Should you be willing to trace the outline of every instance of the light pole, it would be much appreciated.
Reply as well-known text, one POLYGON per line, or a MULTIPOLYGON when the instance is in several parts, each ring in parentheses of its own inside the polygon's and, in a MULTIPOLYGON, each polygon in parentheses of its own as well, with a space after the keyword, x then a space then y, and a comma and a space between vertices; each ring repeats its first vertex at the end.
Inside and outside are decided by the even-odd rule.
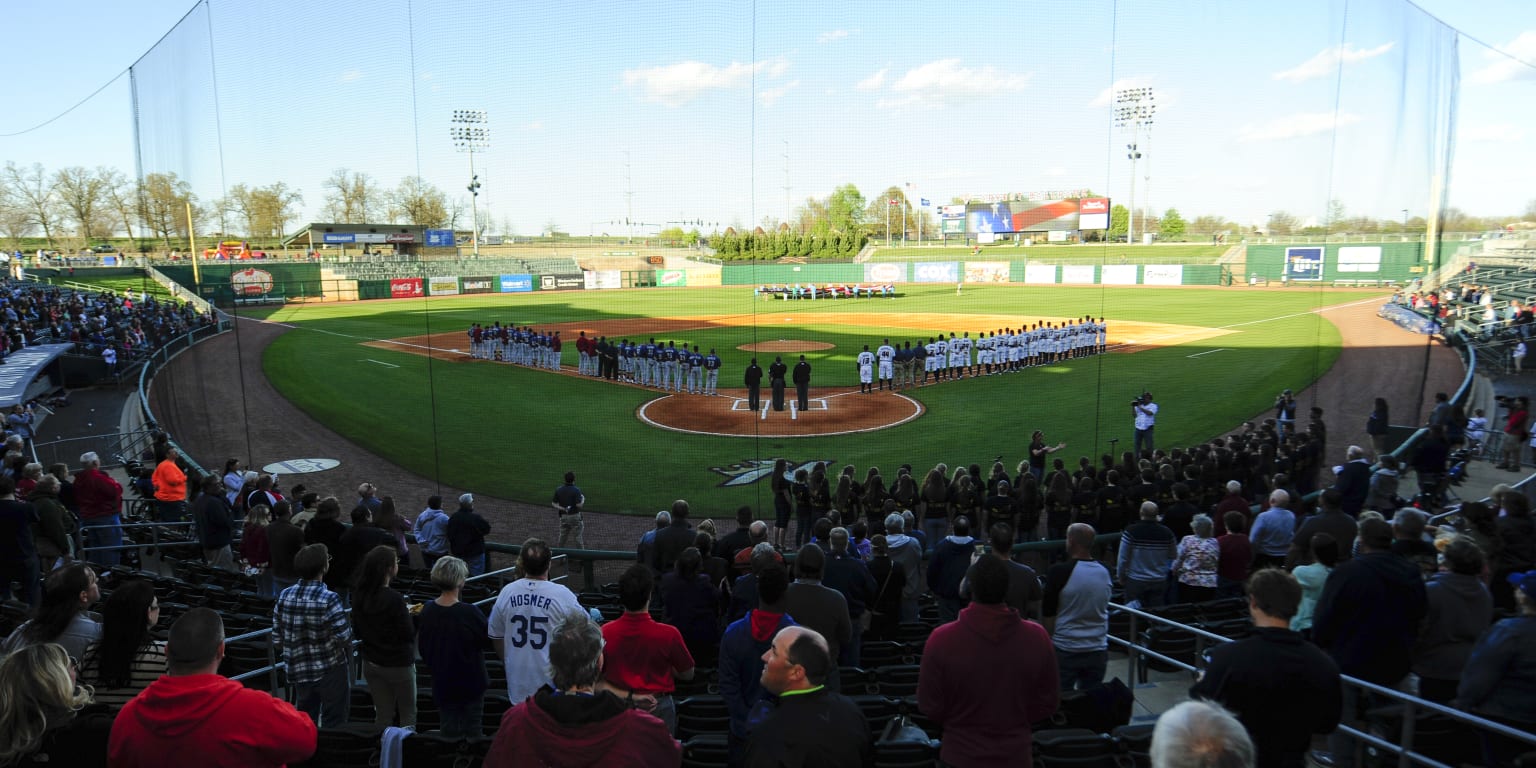
POLYGON ((1127 145, 1127 157, 1131 161, 1129 218, 1127 236, 1127 244, 1134 244, 1135 190, 1137 163, 1144 156, 1138 147, 1142 128, 1146 128, 1149 134, 1156 108, 1152 87, 1120 89, 1115 94, 1116 105, 1114 113, 1114 120, 1116 127, 1130 130, 1131 140, 1127 145))
POLYGON ((451 122, 450 135, 456 150, 468 153, 471 176, 471 181, 467 188, 472 196, 472 248, 474 255, 478 257, 478 192, 481 186, 475 171, 473 158, 476 151, 483 151, 489 148, 489 132, 487 116, 485 110, 454 110, 451 122))

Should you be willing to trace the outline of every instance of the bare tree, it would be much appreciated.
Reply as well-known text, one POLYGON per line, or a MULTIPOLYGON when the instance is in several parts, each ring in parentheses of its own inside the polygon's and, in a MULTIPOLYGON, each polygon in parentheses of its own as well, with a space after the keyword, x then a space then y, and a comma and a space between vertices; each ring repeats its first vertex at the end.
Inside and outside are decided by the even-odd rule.
POLYGON ((327 218, 338 223, 366 223, 377 216, 386 202, 384 196, 369 175, 364 172, 355 172, 345 168, 336 169, 321 185, 327 191, 324 212, 327 218))
POLYGON ((11 249, 19 251, 21 246, 21 240, 34 232, 34 223, 26 205, 13 194, 4 180, 0 178, 0 229, 9 241, 11 249))
POLYGON ((435 228, 443 226, 448 220, 448 208, 445 194, 429 182, 418 176, 406 176, 390 196, 391 221, 399 220, 412 225, 435 228))
POLYGON ((289 190, 284 182, 279 181, 251 191, 256 211, 256 227, 252 234, 264 237, 284 237, 288 224, 296 219, 298 215, 297 206, 303 202, 302 194, 296 190, 289 190))
POLYGON ((129 179, 116 169, 98 165, 97 174, 102 180, 105 200, 123 231, 130 238, 135 237, 134 228, 135 215, 133 210, 137 207, 139 190, 137 182, 129 179))
POLYGON ((58 206, 52 183, 41 164, 36 162, 28 168, 19 167, 13 162, 7 162, 3 175, 11 194, 26 211, 31 222, 42 229, 49 248, 54 246, 54 232, 59 226, 58 206))
POLYGON ((81 166, 60 168, 54 174, 52 184, 55 196, 76 223, 76 233, 87 242, 93 239, 101 216, 104 197, 104 181, 93 171, 81 166))
POLYGON ((190 204, 196 216, 195 198, 188 183, 173 173, 150 173, 144 177, 141 214, 146 228, 162 241, 167 250, 172 246, 171 237, 186 237, 189 233, 186 211, 190 204))
POLYGON ((244 223, 244 232, 247 237, 253 237, 258 235, 256 224, 257 211, 253 191, 245 183, 237 183, 229 188, 224 197, 215 203, 221 211, 226 211, 239 217, 244 223))

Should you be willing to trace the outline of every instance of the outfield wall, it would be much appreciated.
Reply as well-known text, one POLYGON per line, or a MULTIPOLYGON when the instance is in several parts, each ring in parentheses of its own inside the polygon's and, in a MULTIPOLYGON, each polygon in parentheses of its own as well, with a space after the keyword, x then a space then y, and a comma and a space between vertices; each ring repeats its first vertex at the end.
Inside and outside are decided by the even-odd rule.
MULTIPOLYGON (((1253 277, 1274 281, 1299 282, 1366 280, 1405 282, 1424 275, 1433 266, 1427 259, 1428 252, 1422 243, 1398 243, 1365 244, 1269 245, 1248 245, 1246 251, 1246 271, 1242 278, 1253 277)), ((1453 253, 1463 243, 1438 243, 1440 252, 1453 253)))
POLYGON ((1024 260, 1020 261, 962 261, 872 262, 860 264, 723 266, 722 280, 724 285, 774 285, 802 283, 994 283, 1098 285, 1226 285, 1222 265, 1164 265, 1056 263, 1050 260, 1024 260))

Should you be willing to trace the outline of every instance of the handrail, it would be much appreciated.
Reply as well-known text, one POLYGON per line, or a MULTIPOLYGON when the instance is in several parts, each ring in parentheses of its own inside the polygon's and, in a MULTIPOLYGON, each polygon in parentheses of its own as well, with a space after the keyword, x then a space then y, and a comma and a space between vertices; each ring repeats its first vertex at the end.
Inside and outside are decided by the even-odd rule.
MULTIPOLYGON (((166 343, 152 353, 145 361, 140 371, 138 386, 139 404, 146 424, 154 426, 158 423, 149 402, 148 394, 154 375, 179 354, 209 338, 228 332, 233 326, 233 321, 219 311, 217 322, 212 326, 204 326, 190 331, 166 343), (176 343, 184 341, 184 346, 178 347, 173 354, 169 351, 176 343), (214 330, 203 338, 198 338, 199 334, 210 329, 214 330)), ((210 474, 171 437, 169 443, 177 448, 185 463, 199 474, 210 474)))
MULTIPOLYGON (((1341 675, 1342 683, 1404 704, 1402 745, 1394 744, 1342 722, 1336 727, 1361 743, 1357 748, 1362 749, 1368 744, 1398 755, 1400 767, 1404 768, 1414 763, 1440 768, 1454 768, 1412 750, 1412 746, 1416 716, 1415 710, 1426 710, 1474 727, 1525 742, 1536 748, 1536 734, 1518 730, 1502 724, 1348 675, 1341 675)), ((1222 644, 1236 642, 1231 638, 1180 623, 1152 613, 1111 602, 1108 607, 1111 612, 1127 614, 1131 617, 1128 640, 1110 634, 1107 641, 1127 649, 1128 677, 1135 681, 1137 654, 1154 659, 1189 672, 1198 672, 1199 668, 1194 665, 1166 656, 1139 644, 1138 621, 1144 621, 1194 634, 1199 640, 1222 644)), ((1197 642, 1196 659, 1201 657, 1201 647, 1197 642)))

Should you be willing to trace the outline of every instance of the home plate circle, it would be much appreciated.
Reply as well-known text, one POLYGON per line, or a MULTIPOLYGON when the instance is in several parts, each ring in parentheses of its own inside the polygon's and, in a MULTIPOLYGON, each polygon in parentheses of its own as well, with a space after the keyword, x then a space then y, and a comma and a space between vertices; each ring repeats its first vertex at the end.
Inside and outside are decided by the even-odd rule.
POLYGON ((335 459, 325 458, 299 458, 275 462, 262 467, 262 471, 269 474, 301 474, 325 471, 339 466, 341 462, 335 459))

